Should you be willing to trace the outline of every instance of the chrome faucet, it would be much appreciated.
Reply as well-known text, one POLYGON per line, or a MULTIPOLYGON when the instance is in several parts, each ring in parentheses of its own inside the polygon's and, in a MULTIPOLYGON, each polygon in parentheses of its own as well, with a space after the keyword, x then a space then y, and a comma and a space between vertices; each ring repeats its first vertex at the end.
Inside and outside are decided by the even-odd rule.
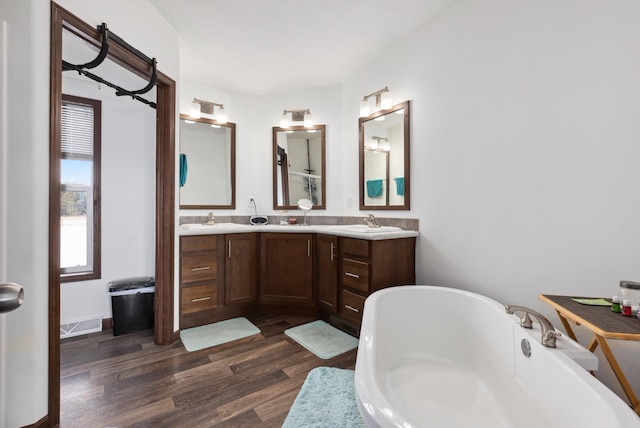
POLYGON ((363 219, 367 224, 369 228, 379 228, 380 226, 377 222, 374 215, 373 214, 369 214, 369 216, 363 219))
POLYGON ((212 211, 208 215, 206 223, 203 224, 207 224, 211 225, 215 224, 215 218, 212 211))
POLYGON ((520 325, 524 328, 531 329, 533 324, 530 315, 537 319, 541 327, 541 343, 545 346, 555 348, 556 346, 556 338, 560 337, 561 333, 555 329, 550 321, 540 313, 522 306, 508 305, 504 307, 508 314, 514 314, 516 311, 524 313, 520 319, 520 325))

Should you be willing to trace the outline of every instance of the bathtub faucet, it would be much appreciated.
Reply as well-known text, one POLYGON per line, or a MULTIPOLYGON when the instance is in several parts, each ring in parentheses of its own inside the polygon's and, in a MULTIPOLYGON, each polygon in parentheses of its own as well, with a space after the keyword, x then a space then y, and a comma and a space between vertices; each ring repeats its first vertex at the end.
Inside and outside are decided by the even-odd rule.
POLYGON ((556 338, 561 336, 561 333, 555 330, 555 329, 549 320, 541 314, 528 308, 522 306, 508 305, 504 307, 508 314, 514 314, 516 311, 524 313, 520 319, 520 324, 523 328, 527 328, 531 329, 533 324, 530 315, 534 316, 538 321, 541 327, 541 343, 545 346, 555 348, 556 346, 556 338))

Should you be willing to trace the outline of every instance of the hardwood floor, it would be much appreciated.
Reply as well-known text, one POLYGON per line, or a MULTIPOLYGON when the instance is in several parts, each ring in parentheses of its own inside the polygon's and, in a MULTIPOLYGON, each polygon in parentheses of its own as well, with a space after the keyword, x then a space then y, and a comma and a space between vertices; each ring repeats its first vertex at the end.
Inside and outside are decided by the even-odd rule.
POLYGON ((329 360, 320 359, 284 334, 285 329, 315 320, 303 317, 258 315, 248 317, 262 332, 258 335, 194 352, 187 352, 179 341, 168 347, 154 346, 152 330, 121 336, 113 336, 111 330, 63 340, 61 346, 61 428, 80 427, 84 428, 99 427, 281 427, 283 422, 309 371, 318 365, 355 369, 356 349, 329 360))

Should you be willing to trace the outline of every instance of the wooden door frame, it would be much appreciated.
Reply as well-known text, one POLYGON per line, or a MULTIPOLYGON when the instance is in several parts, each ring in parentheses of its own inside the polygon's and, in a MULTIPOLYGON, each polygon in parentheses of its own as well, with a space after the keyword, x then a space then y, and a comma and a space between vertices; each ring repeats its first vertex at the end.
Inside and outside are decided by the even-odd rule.
MULTIPOLYGON (((59 425, 60 417, 60 222, 60 198, 54 196, 60 194, 62 75, 62 28, 69 29, 90 43, 99 46, 102 37, 99 31, 52 1, 51 6, 50 106, 50 171, 49 236, 49 356, 48 426, 55 427, 59 425)), ((157 75, 156 158, 155 281, 155 344, 167 345, 176 341, 173 327, 175 222, 175 132, 176 82, 159 71, 157 75)), ((151 76, 151 68, 149 64, 132 53, 114 40, 110 40, 109 58, 130 71, 146 79, 151 76)))

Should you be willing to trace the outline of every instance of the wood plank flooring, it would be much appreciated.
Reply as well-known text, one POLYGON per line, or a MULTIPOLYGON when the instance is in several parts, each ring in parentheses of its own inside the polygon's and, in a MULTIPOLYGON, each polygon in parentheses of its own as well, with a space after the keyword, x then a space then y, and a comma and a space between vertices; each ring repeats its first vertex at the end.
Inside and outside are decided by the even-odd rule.
POLYGON ((121 336, 113 336, 111 330, 63 340, 61 346, 61 428, 120 427, 281 427, 283 422, 309 371, 318 366, 326 366, 355 369, 356 349, 329 360, 320 359, 284 334, 287 328, 313 321, 314 318, 287 316, 257 315, 246 317, 262 331, 258 335, 194 352, 187 352, 180 341, 165 347, 154 345, 152 331, 148 331, 121 336))

